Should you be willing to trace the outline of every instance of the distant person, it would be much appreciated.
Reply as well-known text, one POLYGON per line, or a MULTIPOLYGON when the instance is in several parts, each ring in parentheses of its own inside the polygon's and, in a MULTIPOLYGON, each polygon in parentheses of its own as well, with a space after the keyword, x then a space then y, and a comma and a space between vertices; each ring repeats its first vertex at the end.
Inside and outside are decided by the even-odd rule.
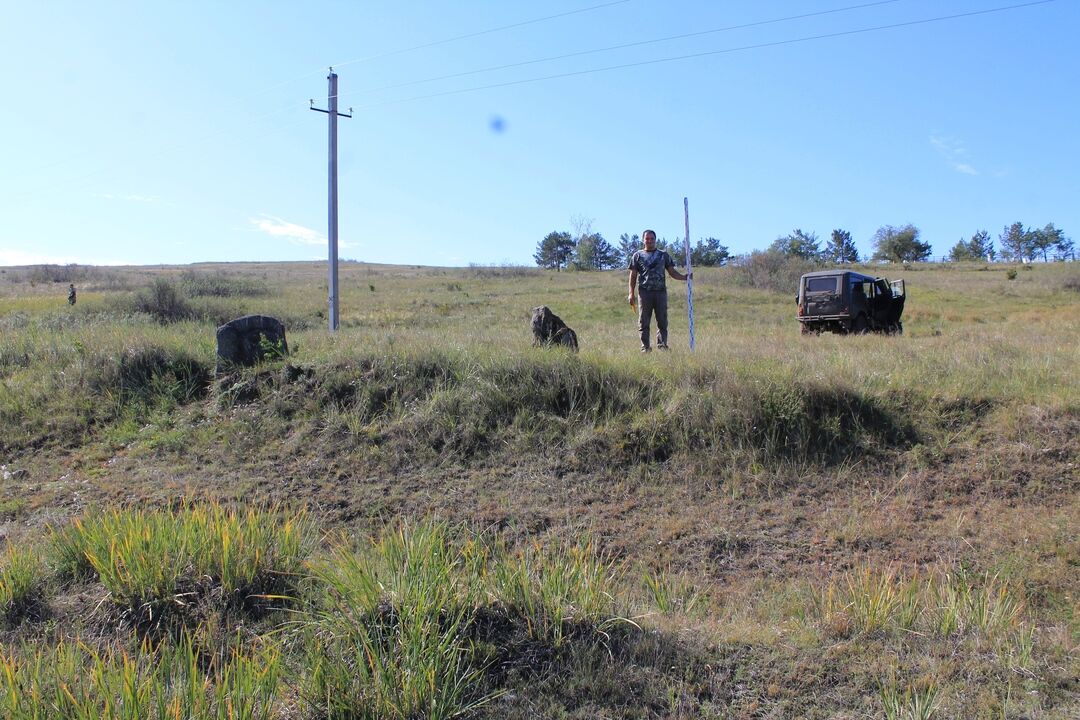
POLYGON ((650 325, 651 317, 655 312, 657 327, 657 348, 668 350, 667 294, 665 272, 676 280, 685 281, 693 274, 684 275, 675 270, 675 263, 666 251, 656 249, 656 233, 649 228, 642 233, 644 248, 635 252, 629 261, 629 289, 628 300, 630 305, 637 308, 638 316, 638 327, 641 344, 641 352, 650 352, 650 325))
POLYGON ((76 289, 73 283, 69 285, 67 297, 69 305, 74 306, 76 303, 76 289))

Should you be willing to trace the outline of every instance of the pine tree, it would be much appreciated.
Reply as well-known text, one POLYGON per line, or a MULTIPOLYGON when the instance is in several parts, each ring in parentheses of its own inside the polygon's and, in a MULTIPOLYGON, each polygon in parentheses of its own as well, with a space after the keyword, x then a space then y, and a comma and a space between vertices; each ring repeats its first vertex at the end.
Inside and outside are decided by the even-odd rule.
POLYGON ((1004 228, 1002 234, 998 237, 1003 257, 1007 260, 1018 261, 1032 259, 1034 255, 1033 236, 1031 232, 1026 230, 1021 222, 1016 222, 1004 228))
POLYGON ((552 231, 539 242, 533 257, 537 265, 541 267, 559 270, 566 266, 574 251, 575 244, 569 232, 552 231))
POLYGON ((860 259, 857 249, 848 231, 834 228, 822 254, 822 258, 828 262, 840 264, 851 263, 858 263, 860 259))
POLYGON ((970 252, 972 259, 977 260, 985 259, 992 262, 996 257, 993 241, 986 230, 980 230, 973 235, 968 243, 970 252))

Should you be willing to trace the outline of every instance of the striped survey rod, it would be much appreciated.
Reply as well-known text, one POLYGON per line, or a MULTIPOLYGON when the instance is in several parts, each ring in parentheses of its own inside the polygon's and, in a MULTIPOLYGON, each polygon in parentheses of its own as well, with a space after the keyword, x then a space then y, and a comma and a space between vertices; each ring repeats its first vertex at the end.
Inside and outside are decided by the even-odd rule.
POLYGON ((685 260, 686 272, 688 276, 687 281, 687 301, 688 313, 689 347, 692 352, 695 347, 694 315, 693 306, 693 281, 689 277, 692 271, 691 258, 691 252, 688 215, 688 199, 684 196, 685 248, 685 260))

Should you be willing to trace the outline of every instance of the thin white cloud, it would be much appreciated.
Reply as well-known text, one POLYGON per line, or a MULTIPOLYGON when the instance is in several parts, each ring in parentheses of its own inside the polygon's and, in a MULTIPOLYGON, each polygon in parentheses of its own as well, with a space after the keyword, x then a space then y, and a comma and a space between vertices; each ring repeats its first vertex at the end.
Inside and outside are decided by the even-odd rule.
POLYGON ((66 265, 70 264, 89 265, 126 265, 131 263, 121 261, 99 260, 89 260, 70 255, 51 255, 24 251, 16 249, 0 248, 0 266, 51 265, 66 265))
POLYGON ((970 163, 966 162, 967 150, 963 142, 955 138, 943 136, 934 135, 930 137, 930 142, 937 151, 955 171, 965 174, 976 176, 980 174, 970 163))
POLYGON ((109 200, 119 200, 131 202, 148 203, 161 203, 161 198, 157 196, 150 196, 135 194, 118 195, 110 193, 93 193, 92 196, 98 198, 109 200))
POLYGON ((249 220, 259 231, 275 237, 284 238, 299 244, 310 245, 324 245, 328 242, 326 236, 315 230, 298 225, 270 215, 263 215, 249 220))

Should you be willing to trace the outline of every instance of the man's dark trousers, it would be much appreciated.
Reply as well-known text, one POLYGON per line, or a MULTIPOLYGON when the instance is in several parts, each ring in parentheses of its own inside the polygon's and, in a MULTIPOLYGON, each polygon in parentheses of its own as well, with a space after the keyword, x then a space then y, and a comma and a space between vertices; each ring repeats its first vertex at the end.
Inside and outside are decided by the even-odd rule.
POLYGON ((657 346, 662 347, 667 347, 668 329, 667 300, 667 290, 654 291, 639 290, 638 296, 638 328, 642 349, 650 349, 650 317, 655 313, 657 328, 657 346))

